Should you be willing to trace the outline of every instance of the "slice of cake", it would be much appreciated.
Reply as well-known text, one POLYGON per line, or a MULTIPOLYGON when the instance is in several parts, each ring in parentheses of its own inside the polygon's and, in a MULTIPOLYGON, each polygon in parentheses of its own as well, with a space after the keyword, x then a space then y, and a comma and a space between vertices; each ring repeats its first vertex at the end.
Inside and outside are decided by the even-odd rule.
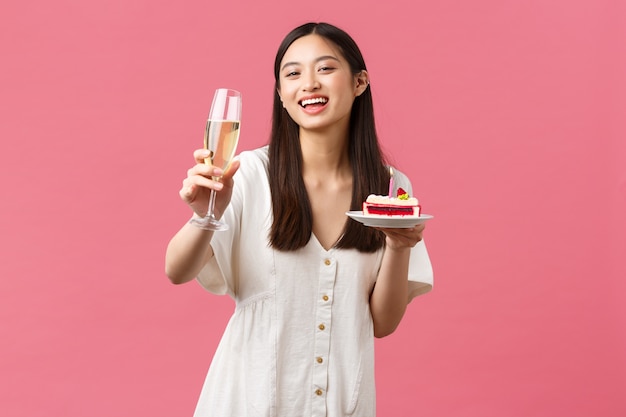
POLYGON ((409 197, 408 193, 401 188, 399 188, 397 192, 397 197, 392 197, 370 194, 363 204, 363 214, 367 216, 383 217, 396 216, 412 216, 419 217, 421 208, 416 197, 409 197))

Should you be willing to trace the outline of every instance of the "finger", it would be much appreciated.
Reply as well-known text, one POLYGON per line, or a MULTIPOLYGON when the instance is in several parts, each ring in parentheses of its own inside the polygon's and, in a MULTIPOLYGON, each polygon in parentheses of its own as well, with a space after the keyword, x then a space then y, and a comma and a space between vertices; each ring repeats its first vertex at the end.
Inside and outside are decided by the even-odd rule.
POLYGON ((205 164, 201 162, 195 165, 187 171, 188 178, 190 177, 198 175, 206 177, 220 177, 223 173, 222 169, 215 166, 205 164))
POLYGON ((387 234, 400 237, 405 237, 411 239, 421 236, 425 227, 423 224, 421 225, 417 225, 413 227, 407 228, 396 228, 384 229, 383 231, 387 234))
POLYGON ((422 232, 423 228, 412 227, 414 228, 385 228, 379 229, 384 232, 387 238, 389 243, 393 242, 393 246, 398 248, 401 247, 413 247, 422 240, 422 232))
POLYGON ((190 202, 194 200, 196 192, 197 187, 193 184, 183 184, 183 186, 179 192, 180 197, 184 200, 182 201, 190 202))
POLYGON ((206 159, 210 157, 211 155, 209 150, 203 149, 196 149, 193 154, 195 161, 198 163, 205 163, 206 159))
POLYGON ((188 188, 193 185, 196 189, 200 187, 211 189, 213 189, 217 191, 221 190, 224 186, 220 181, 214 180, 209 175, 209 177, 202 175, 189 175, 183 182, 183 188, 188 188))
POLYGON ((240 166, 240 162, 239 158, 234 158, 236 159, 233 159, 228 168, 226 172, 224 172, 222 178, 222 182, 228 182, 230 185, 230 182, 232 178, 239 168, 240 166))
POLYGON ((383 231, 385 234, 397 236, 409 236, 414 234, 419 231, 415 227, 412 227, 408 228, 376 228, 379 230, 383 231))

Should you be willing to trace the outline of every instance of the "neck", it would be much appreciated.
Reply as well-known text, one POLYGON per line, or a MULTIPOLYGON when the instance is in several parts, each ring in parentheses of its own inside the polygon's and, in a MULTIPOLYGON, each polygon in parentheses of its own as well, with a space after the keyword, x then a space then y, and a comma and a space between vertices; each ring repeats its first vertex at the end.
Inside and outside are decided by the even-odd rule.
POLYGON ((335 176, 351 175, 350 164, 348 154, 348 138, 346 133, 334 134, 326 132, 322 133, 307 131, 300 131, 300 139, 303 161, 303 176, 310 179, 319 178, 327 178, 335 176))

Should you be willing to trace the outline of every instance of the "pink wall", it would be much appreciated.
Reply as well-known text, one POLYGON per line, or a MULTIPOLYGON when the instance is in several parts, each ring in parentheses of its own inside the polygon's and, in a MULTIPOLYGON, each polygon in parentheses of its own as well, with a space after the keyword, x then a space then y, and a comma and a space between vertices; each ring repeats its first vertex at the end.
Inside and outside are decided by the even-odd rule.
POLYGON ((212 296, 193 283, 178 288, 169 284, 163 273, 163 253, 170 236, 190 214, 176 194, 201 136, 213 89, 222 85, 242 90, 245 99, 241 150, 265 143, 269 126, 273 56, 281 38, 291 27, 309 20, 326 20, 348 29, 361 46, 370 70, 380 133, 396 164, 410 175, 426 212, 437 216, 427 227, 427 238, 436 274, 436 290, 414 302, 397 333, 376 343, 380 416, 570 416, 626 416, 626 266, 626 123, 625 3, 615 0, 561 1, 324 1, 296 5, 283 2, 234 2, 128 0, 56 1, 33 0, 3 4, 0 9, 0 135, 3 145, 0 162, 3 195, 0 205, 0 416, 190 416, 208 365, 233 304, 227 299, 212 296))

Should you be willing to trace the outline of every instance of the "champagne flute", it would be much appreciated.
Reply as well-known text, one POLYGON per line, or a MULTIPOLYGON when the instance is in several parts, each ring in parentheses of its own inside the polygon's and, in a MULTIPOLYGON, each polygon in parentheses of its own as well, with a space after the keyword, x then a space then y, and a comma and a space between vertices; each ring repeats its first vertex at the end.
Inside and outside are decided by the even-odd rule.
MULTIPOLYGON (((205 163, 213 165, 226 171, 235 154, 239 138, 241 114, 241 93, 231 89, 216 89, 205 129, 204 138, 204 148, 210 151, 210 156, 205 159, 205 163)), ((205 230, 219 231, 228 230, 228 225, 216 219, 214 213, 216 191, 211 189, 207 215, 201 218, 193 218, 192 223, 205 230)), ((219 180, 219 177, 213 177, 214 180, 219 180)))

